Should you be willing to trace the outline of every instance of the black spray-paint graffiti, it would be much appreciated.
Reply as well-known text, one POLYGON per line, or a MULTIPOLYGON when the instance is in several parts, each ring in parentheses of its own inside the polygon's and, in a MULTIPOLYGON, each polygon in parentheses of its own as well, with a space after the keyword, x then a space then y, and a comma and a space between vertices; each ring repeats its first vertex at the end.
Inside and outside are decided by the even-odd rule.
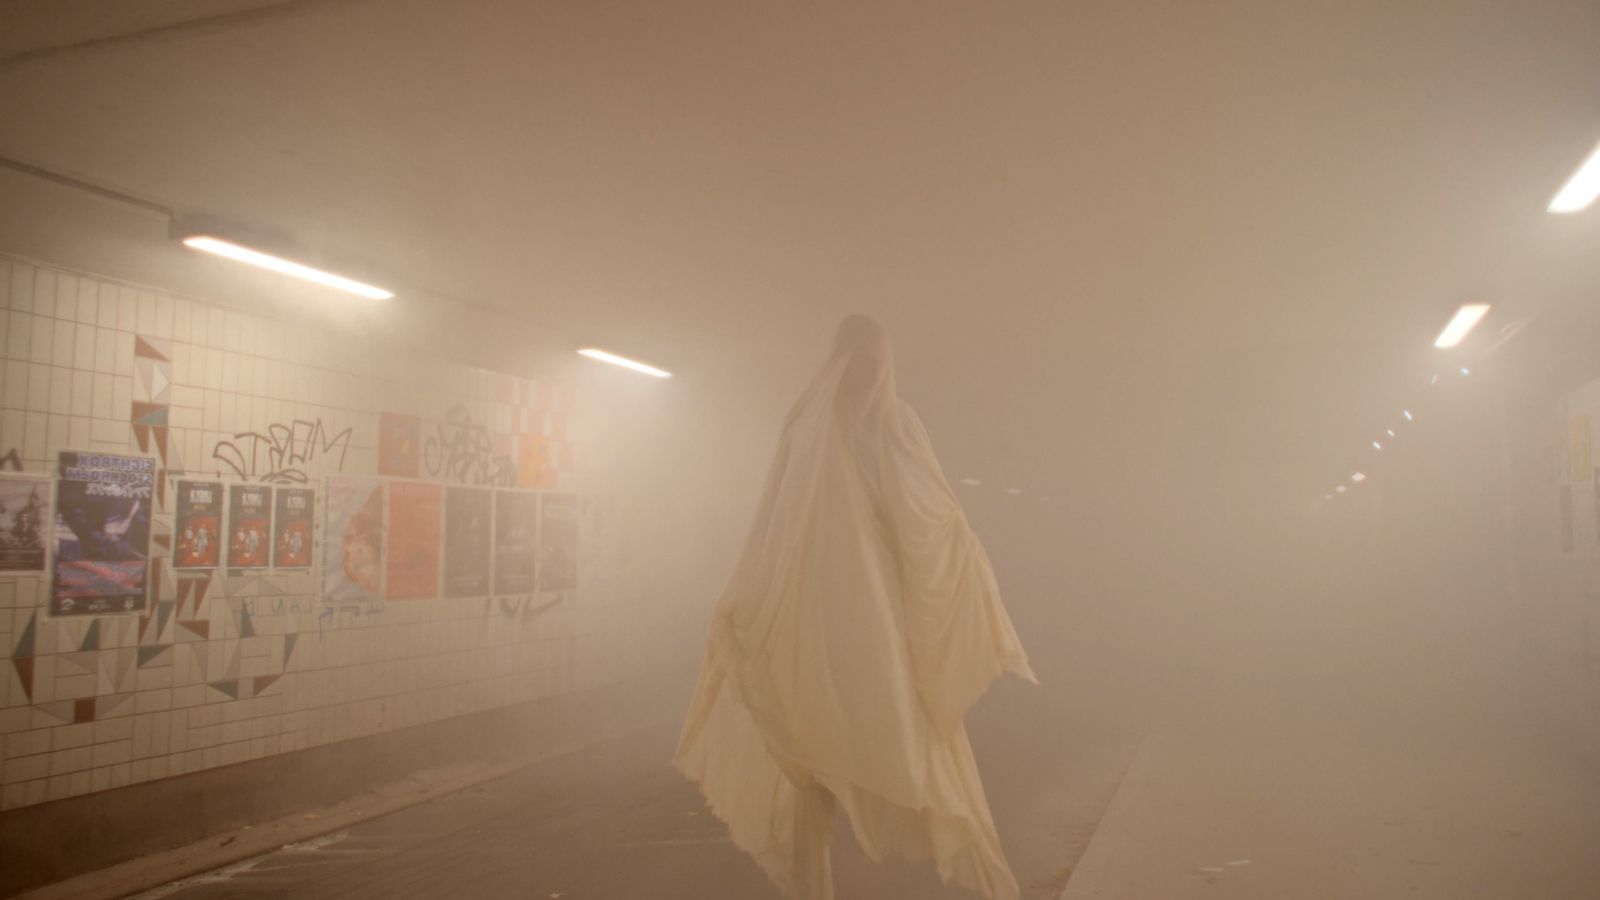
POLYGON ((0 457, 0 470, 7 468, 19 472, 23 471, 23 465, 17 449, 12 447, 3 457, 0 457))
MULTIPOLYGON (((500 610, 505 615, 511 618, 529 619, 552 609, 563 602, 566 598, 564 594, 558 594, 553 597, 545 598, 536 602, 534 595, 506 596, 497 598, 500 610)), ((488 613, 490 600, 485 598, 485 612, 488 613)))
POLYGON ((238 478, 269 483, 307 483, 309 479, 302 467, 319 460, 328 459, 330 471, 342 471, 353 431, 353 426, 330 436, 322 421, 319 417, 316 421, 300 420, 270 425, 265 432, 244 432, 217 443, 211 457, 228 466, 238 478))
POLYGON ((477 486, 514 486, 516 481, 515 465, 509 455, 494 453, 492 436, 486 426, 473 423, 465 407, 456 405, 447 412, 446 422, 437 425, 434 432, 425 439, 423 449, 423 463, 430 477, 477 486))

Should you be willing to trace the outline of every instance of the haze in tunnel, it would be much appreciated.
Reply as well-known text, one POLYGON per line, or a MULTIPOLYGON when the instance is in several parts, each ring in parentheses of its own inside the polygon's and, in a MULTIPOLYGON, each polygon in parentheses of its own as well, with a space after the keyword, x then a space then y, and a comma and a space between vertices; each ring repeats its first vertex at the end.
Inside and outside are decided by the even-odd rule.
MULTIPOLYGON (((592 857, 535 814, 494 813, 550 843, 549 855, 454 846, 455 865, 352 869, 346 882, 413 896, 556 882, 595 896, 751 896, 769 888, 668 766, 722 590, 734 572, 789 410, 846 314, 870 314, 894 337, 897 393, 917 411, 1041 684, 998 683, 965 718, 1000 840, 1025 897, 1592 896, 1600 822, 1596 483, 1591 448, 1599 394, 1600 211, 1548 209, 1600 140, 1600 5, 1582 0, 1409 3, 830 3, 783 9, 725 2, 536 4, 499 0, 187 0, 158 4, 0 0, 0 255, 6 265, 0 451, 55 491, 63 451, 152 458, 163 482, 303 484, 319 491, 313 527, 329 529, 332 479, 362 478, 425 506, 385 541, 385 576, 437 587, 340 609, 315 569, 178 571, 155 542, 145 610, 82 619, 51 613, 52 573, 0 574, 7 680, 0 687, 0 831, 28 864, 18 890, 321 804, 458 757, 482 766, 628 733, 633 742, 521 775, 516 788, 552 800, 592 857), (461 488, 529 496, 572 541, 539 544, 539 561, 574 577, 497 582, 495 558, 452 582, 449 524, 472 499, 461 488), (175 239, 202 223, 251 246, 393 291, 391 300, 360 301, 191 250, 175 239), (274 427, 298 423, 323 449, 267 459, 274 427), (120 836, 69 854, 48 837, 88 823, 120 836), (1490 307, 1457 347, 1434 342, 1464 304, 1490 307), (594 347, 669 371, 659 379, 576 355, 594 347), (263 448, 262 464, 224 462, 248 440, 263 448), (132 807, 174 811, 160 827, 123 812, 132 807)), ((841 832, 834 871, 840 896, 957 897, 928 866, 869 862, 841 832)), ((409 827, 469 830, 465 794, 369 838, 379 848, 409 827)), ((159 500, 152 533, 169 539, 179 509, 159 500)), ((337 894, 308 874, 279 895, 337 894)))

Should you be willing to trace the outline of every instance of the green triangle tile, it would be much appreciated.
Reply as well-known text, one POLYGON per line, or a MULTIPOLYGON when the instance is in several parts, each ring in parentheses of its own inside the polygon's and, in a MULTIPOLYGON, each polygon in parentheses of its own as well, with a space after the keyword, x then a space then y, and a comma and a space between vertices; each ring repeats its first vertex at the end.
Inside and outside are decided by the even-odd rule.
POLYGON ((101 620, 98 618, 92 621, 87 631, 79 648, 82 651, 100 650, 101 640, 101 620))
POLYGON ((165 654, 169 654, 172 645, 168 644, 144 646, 137 648, 137 666, 141 668, 145 667, 150 663, 165 654))
POLYGON ((11 660, 30 703, 33 698, 33 689, 34 659, 31 655, 26 657, 18 657, 11 660))
POLYGON ((231 699, 239 699, 239 684, 237 679, 231 679, 222 681, 212 682, 208 685, 212 688, 226 695, 231 699))
POLYGON ((37 620, 38 614, 36 610, 30 617, 21 637, 12 655, 16 657, 34 657, 36 642, 37 620))

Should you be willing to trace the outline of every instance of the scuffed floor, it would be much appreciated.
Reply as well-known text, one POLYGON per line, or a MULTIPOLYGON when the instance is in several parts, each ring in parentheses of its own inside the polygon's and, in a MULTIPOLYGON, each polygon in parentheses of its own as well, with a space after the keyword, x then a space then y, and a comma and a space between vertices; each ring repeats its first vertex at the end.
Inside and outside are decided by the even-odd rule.
MULTIPOLYGON (((139 899, 216 900, 223 898, 567 898, 768 898, 778 896, 754 865, 733 847, 695 792, 668 764, 677 733, 659 728, 536 765, 506 777, 136 895, 139 899)), ((1049 710, 1040 694, 1016 686, 997 689, 974 720, 974 738, 996 815, 1027 898, 1055 900, 1135 748, 1138 736, 1130 729, 1078 728, 1076 746, 1062 746, 1051 717, 1071 717, 1081 723, 1093 710, 1049 710)), ((881 866, 864 859, 842 825, 834 849, 838 897, 925 900, 968 896, 940 885, 930 865, 893 862, 881 866)))

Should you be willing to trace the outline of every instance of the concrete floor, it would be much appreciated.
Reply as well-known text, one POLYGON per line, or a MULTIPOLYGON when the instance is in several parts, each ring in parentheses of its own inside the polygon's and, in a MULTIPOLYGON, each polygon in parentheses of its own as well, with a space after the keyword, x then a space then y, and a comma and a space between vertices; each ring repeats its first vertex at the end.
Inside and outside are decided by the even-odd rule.
MULTIPOLYGON (((656 728, 587 751, 558 757, 500 779, 137 895, 142 899, 215 900, 222 898, 662 898, 774 898, 778 896, 754 864, 732 846, 719 822, 705 810, 695 789, 668 766, 676 729, 656 728)), ((985 714, 973 716, 974 742, 1011 861, 1030 900, 1055 900, 1136 750, 1141 732, 1125 727, 1076 728, 1076 746, 1064 746, 1054 738, 1063 732, 1052 716, 1068 717, 1081 725, 1094 709, 1050 711, 1039 692, 1008 684, 987 697, 985 714)), ((842 824, 835 843, 835 880, 840 900, 943 900, 969 896, 941 886, 930 864, 872 863, 861 855, 842 824)))

